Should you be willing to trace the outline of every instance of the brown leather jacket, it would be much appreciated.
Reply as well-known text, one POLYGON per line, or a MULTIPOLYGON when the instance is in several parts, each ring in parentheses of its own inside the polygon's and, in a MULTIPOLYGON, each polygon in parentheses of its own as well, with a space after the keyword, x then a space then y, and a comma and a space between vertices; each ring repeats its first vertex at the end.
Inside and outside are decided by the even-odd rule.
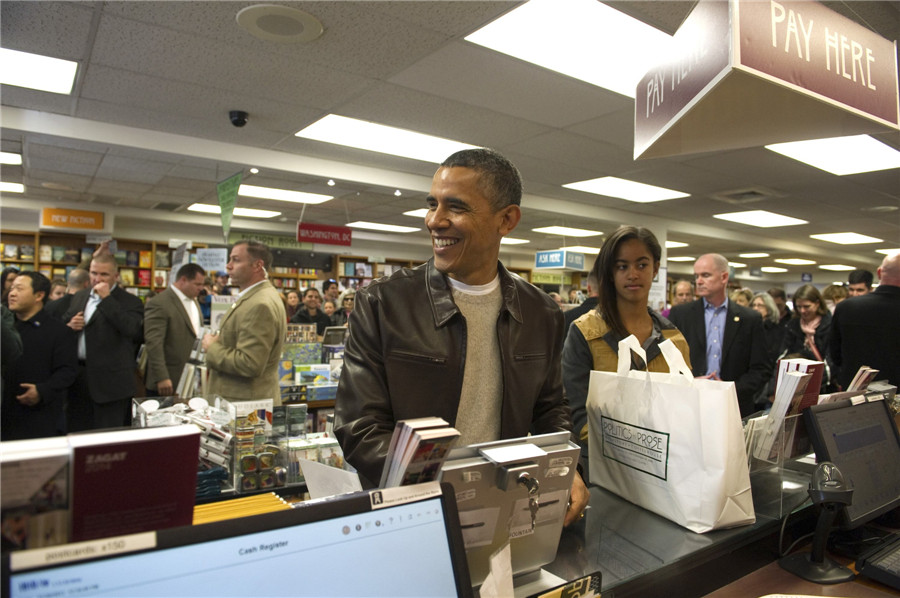
MULTIPOLYGON (((453 300, 449 283, 430 261, 418 267, 399 271, 389 278, 377 281, 357 293, 336 401, 335 432, 347 459, 367 482, 378 484, 396 420, 438 415, 454 426, 465 366, 466 323, 453 300)), ((501 438, 516 438, 532 433, 571 431, 571 417, 562 391, 560 350, 563 332, 563 314, 548 295, 510 273, 498 262, 503 302, 497 322, 497 333, 500 341, 503 378, 501 438)))

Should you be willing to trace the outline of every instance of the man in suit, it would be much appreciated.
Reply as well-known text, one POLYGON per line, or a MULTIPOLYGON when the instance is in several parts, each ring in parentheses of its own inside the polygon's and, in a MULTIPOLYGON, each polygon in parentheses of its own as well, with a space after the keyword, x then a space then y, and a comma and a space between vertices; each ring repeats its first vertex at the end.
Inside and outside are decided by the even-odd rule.
POLYGON ((219 395, 228 400, 274 399, 276 406, 281 404, 278 371, 278 365, 286 332, 286 316, 284 304, 278 292, 267 279, 267 271, 272 265, 272 254, 265 244, 255 241, 240 241, 232 247, 229 261, 226 267, 233 285, 239 288, 238 298, 221 322, 217 333, 205 335, 202 342, 210 372, 209 391, 211 395, 219 395))
POLYGON ((754 411, 754 396, 763 388, 770 378, 771 365, 767 360, 764 332, 760 315, 752 310, 728 301, 726 293, 729 276, 727 258, 717 254, 708 254, 700 257, 694 264, 696 292, 700 299, 689 303, 674 306, 668 318, 687 339, 690 350, 690 359, 695 376, 735 382, 741 415, 746 416, 754 411))
POLYGON ((147 367, 144 381, 148 396, 173 396, 192 348, 201 331, 202 323, 201 310, 197 298, 205 283, 205 271, 199 265, 189 263, 180 268, 172 285, 147 302, 144 319, 144 333, 147 367))
POLYGON ((90 276, 87 270, 80 268, 75 268, 68 274, 66 291, 63 296, 55 300, 45 302, 45 309, 48 314, 56 318, 61 319, 64 313, 69 309, 73 296, 79 291, 89 288, 90 284, 90 276))
POLYGON ((143 304, 138 298, 117 285, 118 267, 112 254, 98 252, 91 260, 89 274, 91 287, 76 293, 62 319, 70 328, 78 333, 78 353, 79 373, 69 399, 69 432, 129 425, 130 400, 135 394, 135 363, 136 351, 142 340, 143 304))
POLYGON ((836 376, 841 388, 847 388, 860 366, 865 365, 880 370, 876 378, 900 386, 900 295, 900 251, 886 257, 877 271, 881 283, 874 291, 842 301, 836 306, 832 322, 830 345, 831 358, 838 369, 836 376))
POLYGON ((48 316, 43 308, 43 302, 50 289, 50 281, 42 274, 35 272, 22 272, 14 281, 8 296, 9 307, 16 316, 15 328, 22 341, 23 352, 19 358, 3 355, 4 361, 9 360, 8 374, 4 381, 9 386, 4 390, 0 415, 2 419, 1 440, 36 438, 59 435, 64 432, 63 409, 67 392, 77 375, 76 351, 76 334, 55 318, 48 316))

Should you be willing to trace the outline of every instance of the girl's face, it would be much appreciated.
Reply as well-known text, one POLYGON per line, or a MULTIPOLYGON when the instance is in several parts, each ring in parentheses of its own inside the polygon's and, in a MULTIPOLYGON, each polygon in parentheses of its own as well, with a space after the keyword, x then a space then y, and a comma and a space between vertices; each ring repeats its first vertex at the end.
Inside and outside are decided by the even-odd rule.
POLYGON ((288 306, 295 307, 300 303, 299 295, 295 292, 289 292, 286 297, 288 306))
POLYGON ((633 238, 623 242, 618 246, 613 267, 613 277, 618 301, 641 304, 646 305, 652 282, 658 271, 659 264, 655 262, 650 250, 641 240, 633 238))
POLYGON ((810 301, 806 299, 802 299, 795 301, 795 306, 803 323, 808 323, 812 321, 818 316, 819 304, 817 301, 810 301))
POLYGON ((330 316, 334 313, 335 309, 335 305, 332 301, 328 300, 323 303, 322 308, 325 313, 330 316))

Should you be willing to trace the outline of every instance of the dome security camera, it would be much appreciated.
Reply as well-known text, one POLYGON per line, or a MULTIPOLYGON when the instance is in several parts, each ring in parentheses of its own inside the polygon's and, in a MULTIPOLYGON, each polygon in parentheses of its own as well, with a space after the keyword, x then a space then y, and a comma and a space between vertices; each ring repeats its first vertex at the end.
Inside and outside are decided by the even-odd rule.
POLYGON ((248 113, 244 111, 238 110, 233 110, 229 112, 229 117, 231 122, 233 126, 238 127, 242 127, 246 125, 248 120, 248 113))

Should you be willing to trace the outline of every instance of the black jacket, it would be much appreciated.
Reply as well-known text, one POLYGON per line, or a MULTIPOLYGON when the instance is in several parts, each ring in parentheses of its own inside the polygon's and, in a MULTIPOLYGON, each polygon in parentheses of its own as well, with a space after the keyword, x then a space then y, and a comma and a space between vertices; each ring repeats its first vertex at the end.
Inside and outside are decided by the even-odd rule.
MULTIPOLYGON (((465 369, 466 322, 452 298, 451 288, 445 276, 430 262, 413 269, 406 268, 357 292, 336 400, 335 432, 347 460, 371 483, 379 480, 396 420, 430 416, 440 416, 454 426, 465 369)), ((562 312, 547 294, 513 275, 498 263, 503 303, 496 324, 501 353, 503 378, 501 438, 517 438, 532 433, 571 431, 570 412, 563 396, 561 374, 562 312)))
POLYGON ((831 383, 832 362, 828 350, 832 324, 832 316, 830 312, 826 311, 821 320, 814 335, 814 341, 821 358, 817 357, 805 344, 805 335, 800 326, 800 317, 795 317, 785 326, 781 350, 781 355, 786 358, 793 357, 800 357, 812 360, 824 361, 826 365, 821 387, 821 392, 829 392, 833 389, 831 383))

